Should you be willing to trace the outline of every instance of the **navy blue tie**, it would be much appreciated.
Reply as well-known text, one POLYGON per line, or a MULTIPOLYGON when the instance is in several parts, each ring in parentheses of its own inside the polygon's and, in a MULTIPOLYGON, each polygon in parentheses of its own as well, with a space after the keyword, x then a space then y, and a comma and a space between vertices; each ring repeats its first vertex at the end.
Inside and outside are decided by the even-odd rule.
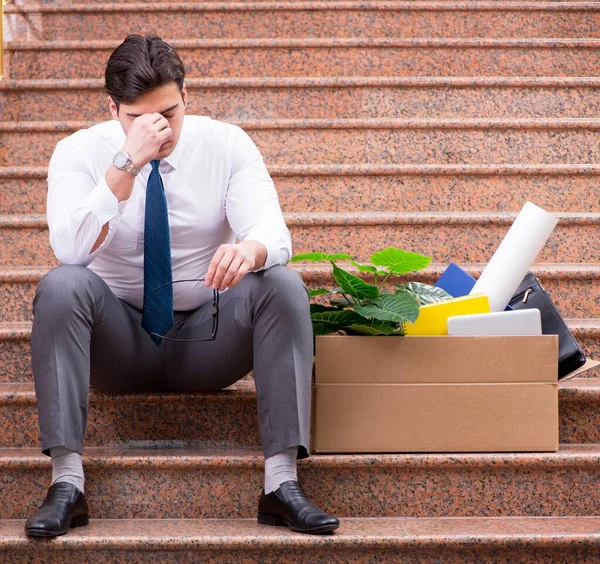
POLYGON ((152 170, 148 179, 146 194, 144 236, 144 294, 142 326, 158 346, 162 340, 159 336, 153 334, 164 335, 174 324, 172 274, 170 236, 167 203, 162 180, 159 171, 160 160, 151 160, 152 170), (159 290, 155 289, 165 284, 169 284, 159 290))

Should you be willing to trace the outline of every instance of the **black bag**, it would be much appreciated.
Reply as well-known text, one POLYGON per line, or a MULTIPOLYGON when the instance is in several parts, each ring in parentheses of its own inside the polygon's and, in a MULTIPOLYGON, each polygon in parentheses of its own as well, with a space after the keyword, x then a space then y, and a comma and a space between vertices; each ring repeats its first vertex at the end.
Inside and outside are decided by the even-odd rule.
POLYGON ((537 308, 541 312, 542 334, 555 334, 559 336, 559 345, 558 376, 559 380, 584 365, 586 361, 586 357, 555 306, 537 279, 533 274, 528 273, 512 298, 509 305, 516 310, 537 308))

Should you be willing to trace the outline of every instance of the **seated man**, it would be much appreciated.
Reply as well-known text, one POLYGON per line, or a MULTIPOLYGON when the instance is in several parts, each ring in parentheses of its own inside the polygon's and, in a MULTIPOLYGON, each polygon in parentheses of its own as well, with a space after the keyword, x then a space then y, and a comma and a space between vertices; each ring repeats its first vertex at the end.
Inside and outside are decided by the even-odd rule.
POLYGON ((47 210, 51 245, 62 265, 48 273, 40 283, 34 301, 32 356, 43 453, 52 457, 52 484, 40 509, 28 519, 25 528, 27 535, 52 537, 89 523, 81 455, 88 414, 89 386, 109 392, 164 392, 217 391, 233 384, 253 369, 258 401, 259 424, 265 459, 265 483, 258 507, 258 523, 285 526, 303 533, 323 533, 337 529, 340 521, 314 506, 297 483, 296 460, 308 456, 313 341, 307 291, 298 275, 284 266, 291 256, 291 243, 271 178, 254 143, 240 128, 203 117, 184 115, 187 103, 183 64, 175 51, 158 37, 131 35, 110 55, 105 76, 112 120, 78 132, 59 142, 49 165, 47 210))

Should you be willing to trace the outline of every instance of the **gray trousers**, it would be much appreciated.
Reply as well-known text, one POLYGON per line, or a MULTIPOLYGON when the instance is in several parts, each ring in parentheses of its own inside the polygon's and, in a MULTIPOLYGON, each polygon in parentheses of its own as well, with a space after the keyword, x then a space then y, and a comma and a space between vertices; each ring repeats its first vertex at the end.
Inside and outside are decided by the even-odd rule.
MULTIPOLYGON (((299 446, 298 458, 308 457, 313 343, 307 291, 299 275, 286 267, 279 266, 246 275, 238 285, 220 295, 218 335, 214 341, 186 343, 164 341, 157 347, 141 325, 142 312, 115 296, 103 279, 84 266, 60 266, 47 274, 39 284, 34 301, 34 319, 31 346, 43 454, 49 454, 50 448, 60 445, 82 454, 88 414, 89 386, 103 391, 123 393, 217 391, 233 384, 253 369, 257 394, 258 416, 264 454, 266 458, 293 446, 299 446)), ((211 336, 213 307, 211 301, 192 312, 175 312, 175 324, 166 336, 181 339, 207 338, 211 336)))

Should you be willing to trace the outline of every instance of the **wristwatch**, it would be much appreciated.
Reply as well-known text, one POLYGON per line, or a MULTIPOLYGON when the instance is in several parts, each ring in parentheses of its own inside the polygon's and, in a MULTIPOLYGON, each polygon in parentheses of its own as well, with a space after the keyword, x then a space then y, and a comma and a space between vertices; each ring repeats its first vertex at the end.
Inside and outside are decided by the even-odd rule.
POLYGON ((125 151, 120 151, 115 154, 113 159, 113 163, 115 167, 128 173, 134 176, 138 175, 140 171, 132 162, 130 157, 125 151))

